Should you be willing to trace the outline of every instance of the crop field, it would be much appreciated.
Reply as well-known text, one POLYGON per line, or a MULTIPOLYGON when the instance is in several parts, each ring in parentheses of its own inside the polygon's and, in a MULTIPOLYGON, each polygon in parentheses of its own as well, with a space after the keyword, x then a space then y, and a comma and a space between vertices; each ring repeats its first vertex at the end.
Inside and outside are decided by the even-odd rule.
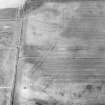
POLYGON ((60 0, 48 0, 44 2, 34 0, 30 0, 21 8, 9 8, 0 10, 0 105, 105 105, 105 1, 77 0, 60 0))

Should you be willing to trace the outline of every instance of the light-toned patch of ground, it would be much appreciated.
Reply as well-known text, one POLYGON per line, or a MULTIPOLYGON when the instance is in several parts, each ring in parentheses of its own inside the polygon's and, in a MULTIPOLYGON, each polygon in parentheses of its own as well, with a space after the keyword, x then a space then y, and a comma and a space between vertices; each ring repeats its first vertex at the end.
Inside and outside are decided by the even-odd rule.
POLYGON ((37 11, 39 12, 35 11, 36 13, 33 12, 29 15, 28 20, 26 34, 26 43, 32 45, 39 45, 37 44, 41 45, 45 44, 48 40, 50 41, 56 39, 56 37, 59 37, 59 35, 63 29, 66 23, 67 19, 63 19, 66 18, 71 18, 75 15, 75 11, 78 7, 79 4, 76 3, 72 4, 74 3, 68 4, 59 4, 59 3, 57 4, 49 3, 45 5, 40 9, 37 11))

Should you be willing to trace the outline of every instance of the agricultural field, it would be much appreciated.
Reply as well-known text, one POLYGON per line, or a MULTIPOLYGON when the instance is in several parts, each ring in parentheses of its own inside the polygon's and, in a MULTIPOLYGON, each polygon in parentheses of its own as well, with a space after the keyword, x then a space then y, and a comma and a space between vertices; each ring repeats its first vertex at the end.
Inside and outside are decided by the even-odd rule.
POLYGON ((21 8, 17 9, 13 9, 9 8, 8 9, 0 10, 0 66, 0 95, 1 99, 0 105, 105 105, 105 2, 103 1, 71 0, 54 0, 50 0, 43 2, 34 0, 30 0, 21 8))
POLYGON ((18 16, 18 9, 14 8, 9 8, 5 9, 0 9, 0 105, 11 105, 12 103, 14 87, 15 81, 16 69, 18 54, 19 43, 21 30, 21 23, 19 19, 18 18, 19 14, 18 16))

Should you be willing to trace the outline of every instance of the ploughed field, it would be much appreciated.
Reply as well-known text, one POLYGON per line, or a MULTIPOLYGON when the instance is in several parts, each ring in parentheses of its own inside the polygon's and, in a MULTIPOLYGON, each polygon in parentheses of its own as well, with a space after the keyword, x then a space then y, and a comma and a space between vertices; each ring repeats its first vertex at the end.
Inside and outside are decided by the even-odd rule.
POLYGON ((17 51, 17 47, 19 43, 19 39, 20 35, 19 33, 20 29, 19 30, 20 24, 19 26, 20 22, 18 21, 17 20, 17 15, 18 15, 17 13, 18 9, 14 8, 10 8, 6 9, 0 9, 0 105, 11 105, 12 103, 13 95, 12 95, 14 87, 15 74, 16 66, 17 51))

